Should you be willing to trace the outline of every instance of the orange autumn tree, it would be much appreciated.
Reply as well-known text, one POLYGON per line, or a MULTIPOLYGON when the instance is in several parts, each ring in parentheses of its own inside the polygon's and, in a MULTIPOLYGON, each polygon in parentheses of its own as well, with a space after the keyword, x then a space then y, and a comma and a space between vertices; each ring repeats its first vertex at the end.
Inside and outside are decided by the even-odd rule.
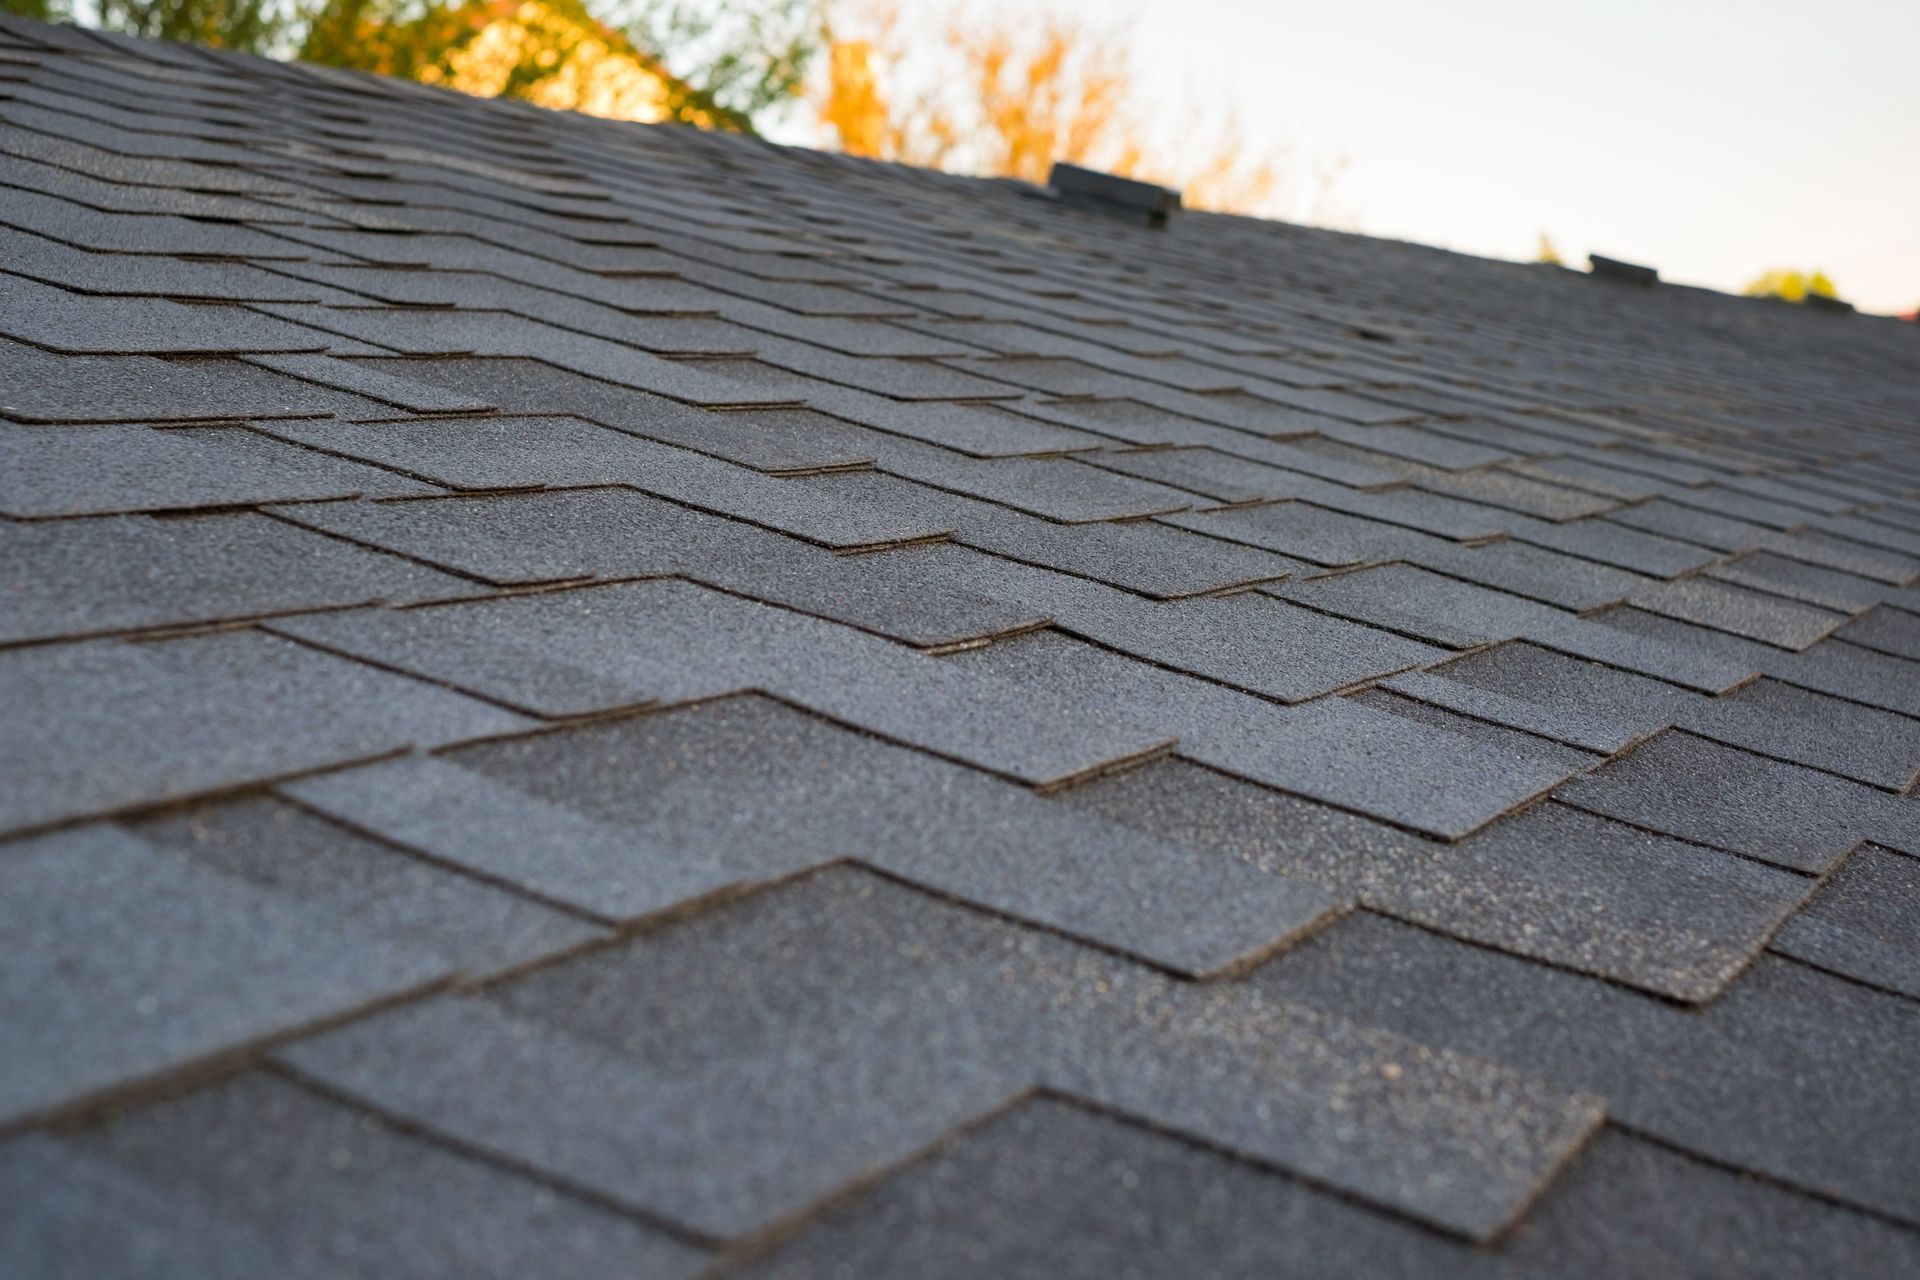
POLYGON ((818 116, 841 150, 854 154, 958 171, 1044 182, 1052 162, 1062 160, 1180 187, 1192 207, 1249 212, 1269 205, 1283 184, 1277 155, 1252 146, 1234 113, 1217 113, 1211 130, 1185 129, 1171 145, 1157 140, 1136 93, 1137 78, 1120 32, 1056 15, 1036 24, 1010 14, 949 13, 940 24, 908 24, 889 0, 837 15, 818 116))

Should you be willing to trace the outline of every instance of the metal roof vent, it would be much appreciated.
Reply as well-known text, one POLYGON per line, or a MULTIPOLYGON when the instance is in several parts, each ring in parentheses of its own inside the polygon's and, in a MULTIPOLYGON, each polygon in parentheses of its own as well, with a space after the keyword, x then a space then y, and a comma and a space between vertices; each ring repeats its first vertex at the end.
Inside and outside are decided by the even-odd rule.
POLYGON ((1059 200, 1070 205, 1125 218, 1155 228, 1164 227, 1174 212, 1181 208, 1181 195, 1179 191, 1149 183, 1124 178, 1071 164, 1055 162, 1047 183, 1059 200))
POLYGON ((1641 286, 1652 286, 1658 283, 1658 273, 1655 268, 1590 254, 1588 260, 1591 273, 1594 277, 1641 286))

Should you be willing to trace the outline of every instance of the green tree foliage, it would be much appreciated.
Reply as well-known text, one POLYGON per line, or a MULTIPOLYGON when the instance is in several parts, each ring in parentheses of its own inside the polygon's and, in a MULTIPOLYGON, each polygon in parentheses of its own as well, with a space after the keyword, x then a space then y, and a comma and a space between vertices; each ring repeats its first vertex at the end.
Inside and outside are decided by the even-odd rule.
POLYGON ((111 30, 419 79, 472 91, 527 98, 548 105, 751 132, 756 119, 781 110, 799 95, 810 66, 825 48, 828 36, 821 0, 606 0, 593 12, 583 0, 179 0, 0 0, 0 9, 35 18, 70 21, 111 30))
POLYGON ((829 43, 829 33, 819 0, 732 0, 726 3, 688 3, 683 0, 641 0, 625 19, 626 31, 637 46, 657 52, 670 72, 717 108, 752 119, 778 111, 800 97, 809 70, 829 43))

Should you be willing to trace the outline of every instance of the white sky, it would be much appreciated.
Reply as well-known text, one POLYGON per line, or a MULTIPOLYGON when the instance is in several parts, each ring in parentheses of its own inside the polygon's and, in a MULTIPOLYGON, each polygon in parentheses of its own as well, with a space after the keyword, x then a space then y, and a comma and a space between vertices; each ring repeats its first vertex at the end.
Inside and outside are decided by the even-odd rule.
POLYGON ((1337 205, 1357 229, 1496 256, 1531 259, 1544 231, 1571 265, 1591 251, 1656 265, 1666 278, 1735 290, 1770 266, 1827 270, 1843 296, 1870 310, 1911 311, 1920 301, 1920 0, 1253 0, 1024 0, 1025 13, 1052 6, 1106 23, 1127 22, 1143 91, 1165 100, 1232 100, 1254 138, 1290 142, 1295 156, 1347 155, 1337 205))

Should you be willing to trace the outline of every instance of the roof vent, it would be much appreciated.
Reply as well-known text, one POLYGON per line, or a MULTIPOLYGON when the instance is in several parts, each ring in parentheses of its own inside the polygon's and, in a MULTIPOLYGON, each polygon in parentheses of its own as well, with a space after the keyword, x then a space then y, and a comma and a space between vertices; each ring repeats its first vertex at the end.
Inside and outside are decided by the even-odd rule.
POLYGON ((1058 199, 1070 205, 1125 218, 1152 227, 1164 227, 1173 213, 1181 207, 1180 191, 1148 183, 1124 178, 1070 164, 1055 162, 1047 183, 1058 199))
POLYGON ((1838 298, 1809 291, 1803 299, 1804 305, 1810 309, 1838 313, 1853 313, 1856 309, 1853 304, 1838 298))
POLYGON ((1653 267, 1634 264, 1590 253, 1588 260, 1591 274, 1596 277, 1639 286, 1652 286, 1658 283, 1658 271, 1653 267))

